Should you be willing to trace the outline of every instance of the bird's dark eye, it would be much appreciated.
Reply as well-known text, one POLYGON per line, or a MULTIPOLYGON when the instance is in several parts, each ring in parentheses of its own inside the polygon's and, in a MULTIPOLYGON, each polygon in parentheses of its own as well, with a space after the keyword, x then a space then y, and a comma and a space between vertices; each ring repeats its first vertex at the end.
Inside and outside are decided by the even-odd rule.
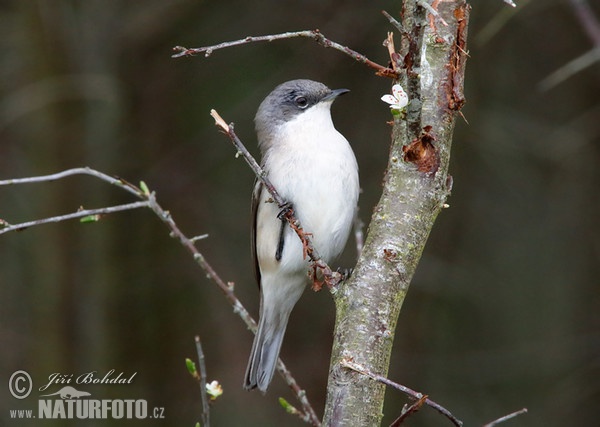
POLYGON ((308 101, 305 97, 301 96, 297 96, 294 100, 297 106, 302 109, 306 108, 308 105, 308 101))

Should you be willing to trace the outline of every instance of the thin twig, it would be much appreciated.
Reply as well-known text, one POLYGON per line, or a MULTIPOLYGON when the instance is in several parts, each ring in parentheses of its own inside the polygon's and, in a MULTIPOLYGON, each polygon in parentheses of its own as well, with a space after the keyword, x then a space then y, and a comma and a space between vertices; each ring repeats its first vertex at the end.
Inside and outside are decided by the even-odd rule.
POLYGON ((249 36, 235 41, 225 42, 215 45, 197 48, 189 48, 177 46, 172 49, 178 53, 172 54, 172 58, 177 58, 185 56, 193 56, 199 54, 203 54, 207 57, 217 50, 254 42, 269 42, 278 40, 295 38, 299 37, 312 39, 322 46, 328 48, 332 48, 343 53, 375 70, 377 75, 388 77, 396 79, 399 76, 397 72, 387 67, 381 65, 372 61, 365 56, 347 47, 333 41, 327 38, 318 30, 307 30, 260 36, 249 36))
MULTIPOLYGON (((417 400, 423 399, 424 395, 405 386, 394 382, 382 376, 372 372, 365 367, 352 361, 347 359, 342 359, 341 365, 371 378, 386 385, 390 386, 400 391, 417 400)), ((426 398, 425 400, 425 404, 431 407, 449 419, 455 426, 460 427, 464 424, 458 419, 448 410, 430 399, 426 398)))
POLYGON ((431 5, 426 1, 428 0, 417 0, 417 4, 418 4, 425 9, 432 15, 440 21, 444 26, 448 26, 448 24, 439 14, 435 7, 431 5))
POLYGON ((523 408, 519 410, 499 418, 491 422, 484 425, 483 427, 493 427, 503 422, 511 419, 522 414, 524 414, 528 412, 527 408, 523 408))
POLYGON ((399 30, 402 34, 406 32, 402 26, 402 24, 387 12, 388 11, 382 10, 382 13, 395 28, 399 30))
POLYGON ((73 213, 24 222, 16 224, 9 224, 4 220, 0 220, 0 235, 8 232, 17 231, 21 231, 30 227, 52 223, 56 223, 73 219, 96 216, 101 216, 113 213, 141 208, 150 206, 147 201, 139 201, 115 206, 95 209, 81 209, 73 213))
MULTIPOLYGON (((234 312, 245 322, 247 326, 252 332, 256 333, 257 325, 255 321, 234 294, 234 285, 230 282, 225 282, 216 272, 194 245, 194 243, 181 232, 169 213, 161 208, 156 201, 154 193, 151 193, 149 199, 150 203, 150 207, 156 214, 171 230, 171 236, 179 240, 182 245, 192 254, 194 259, 201 267, 206 272, 208 277, 216 283, 233 307, 234 312)), ((297 384, 295 380, 280 358, 277 367, 279 372, 287 384, 294 392, 297 398, 300 402, 305 412, 309 413, 311 424, 316 426, 320 425, 320 421, 309 402, 306 398, 305 393, 297 384)))
MULTIPOLYGON (((273 200, 281 210, 287 205, 287 201, 282 198, 268 178, 266 173, 249 152, 237 135, 235 134, 233 124, 227 124, 214 108, 210 114, 215 120, 215 124, 227 135, 237 151, 242 155, 257 177, 272 196, 273 200)), ((302 243, 306 253, 312 264, 313 268, 318 268, 323 275, 325 284, 331 289, 339 283, 342 278, 341 274, 332 270, 322 259, 315 248, 310 237, 310 233, 304 232, 299 221, 295 216, 292 209, 288 209, 284 211, 284 217, 299 237, 302 243)), ((313 285, 313 289, 319 290, 319 286, 313 285)))
POLYGON ((301 389, 281 359, 278 359, 277 366, 277 370, 283 375, 285 375, 287 385, 291 388, 295 395, 297 400, 302 404, 303 411, 296 409, 296 415, 305 422, 316 427, 322 425, 318 417, 307 399, 305 390, 301 389))
POLYGON ((394 70, 397 70, 401 68, 400 63, 400 55, 396 51, 392 32, 388 32, 387 37, 383 44, 386 48, 387 47, 391 65, 394 70))
POLYGON ((500 9, 484 26, 477 34, 474 41, 480 47, 484 46, 493 38, 502 31, 503 28, 507 26, 508 22, 519 12, 523 10, 525 6, 531 3, 531 0, 521 0, 520 8, 516 10, 505 8, 500 9))
POLYGON ((390 427, 397 427, 401 425, 408 417, 419 410, 425 403, 428 397, 427 395, 423 395, 423 396, 411 405, 409 406, 405 405, 399 417, 390 424, 390 427))
MULTIPOLYGON (((171 236, 177 239, 192 255, 194 259, 207 274, 208 278, 215 282, 219 288, 233 307, 234 312, 239 316, 253 333, 256 333, 257 328, 257 324, 242 304, 237 298, 234 292, 234 287, 232 283, 224 281, 196 248, 193 242, 182 233, 172 218, 169 212, 162 209, 156 201, 154 193, 151 193, 149 197, 150 207, 156 214, 167 226, 171 231, 171 236)), ((310 414, 310 421, 312 425, 316 426, 320 425, 320 421, 314 410, 306 398, 304 390, 299 387, 294 378, 281 359, 278 359, 277 370, 283 378, 286 383, 294 393, 301 404, 305 412, 310 414)))
POLYGON ((83 167, 79 168, 74 168, 65 170, 57 173, 32 177, 14 179, 4 180, 0 180, 0 186, 31 183, 49 182, 58 180, 67 177, 77 175, 90 175, 109 183, 120 187, 139 198, 143 194, 142 190, 119 178, 111 176, 88 167, 83 167))
POLYGON ((600 23, 589 4, 587 0, 570 0, 571 5, 577 18, 581 24, 585 32, 596 48, 600 48, 600 23))
POLYGON ((199 385, 200 385, 201 394, 203 410, 202 415, 202 427, 210 427, 210 409, 209 400, 206 387, 206 382, 207 374, 205 360, 201 342, 199 336, 195 336, 195 342, 199 365, 200 371, 199 385))
POLYGON ((594 48, 570 61, 554 71, 538 83, 538 89, 543 92, 547 91, 552 89, 576 74, 592 65, 600 60, 600 48, 594 48))
MULTIPOLYGON (((70 214, 12 225, 0 219, 0 234, 5 232, 21 230, 25 228, 52 222, 66 221, 70 219, 107 213, 111 213, 141 207, 149 207, 156 215, 170 230, 170 235, 178 240, 183 247, 190 253, 196 262, 204 271, 208 279, 213 281, 222 292, 227 300, 232 306, 234 311, 252 332, 256 334, 257 324, 250 314, 235 295, 233 283, 224 281, 196 248, 194 244, 196 239, 187 237, 178 227, 170 213, 162 208, 157 202, 155 193, 148 190, 144 185, 140 188, 122 179, 113 177, 88 167, 70 169, 53 174, 40 176, 17 179, 1 180, 0 186, 33 183, 49 182, 75 175, 90 175, 110 184, 115 185, 134 195, 143 201, 107 208, 88 210, 83 210, 70 214)), ((314 410, 308 401, 305 392, 299 386, 283 362, 279 358, 277 367, 279 372, 302 406, 305 413, 309 415, 309 422, 314 426, 320 426, 320 421, 314 410)))
POLYGON ((571 5, 577 19, 580 23, 584 31, 593 44, 593 48, 573 59, 553 72, 542 80, 537 87, 542 91, 548 91, 584 69, 589 67, 600 60, 600 24, 587 0, 570 0, 571 5))

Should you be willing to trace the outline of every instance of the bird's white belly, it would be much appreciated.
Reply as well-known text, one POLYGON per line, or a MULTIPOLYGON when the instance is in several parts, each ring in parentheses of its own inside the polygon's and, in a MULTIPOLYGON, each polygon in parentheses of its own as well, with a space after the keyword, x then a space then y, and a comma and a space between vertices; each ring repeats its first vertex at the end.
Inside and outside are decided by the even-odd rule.
MULTIPOLYGON (((349 145, 343 136, 336 131, 328 135, 327 144, 323 144, 323 135, 310 135, 304 127, 301 140, 293 141, 296 137, 293 133, 289 135, 292 143, 272 154, 277 160, 266 165, 269 172, 268 176, 282 197, 291 204, 305 232, 312 234, 312 239, 317 252, 328 263, 343 250, 352 224, 358 197, 358 177, 356 161, 349 145)), ((263 190, 257 229, 277 230, 277 233, 257 234, 259 263, 262 269, 268 265, 275 267, 275 253, 279 239, 280 221, 277 217, 279 210, 276 204, 266 202, 270 196, 267 191, 263 190), (266 220, 275 222, 267 227, 266 220)), ((305 269, 308 261, 303 259, 303 249, 300 240, 292 229, 286 226, 284 249, 278 267, 289 272, 305 269)), ((264 161, 269 162, 269 155, 264 161)))

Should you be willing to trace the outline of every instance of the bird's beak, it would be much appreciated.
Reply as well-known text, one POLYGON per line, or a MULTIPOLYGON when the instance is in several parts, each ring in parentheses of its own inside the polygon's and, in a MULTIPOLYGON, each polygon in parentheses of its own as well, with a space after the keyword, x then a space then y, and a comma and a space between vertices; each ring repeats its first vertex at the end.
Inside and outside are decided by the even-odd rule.
POLYGON ((322 99, 321 102, 328 101, 332 101, 339 96, 344 94, 350 91, 349 89, 337 89, 333 90, 322 99))

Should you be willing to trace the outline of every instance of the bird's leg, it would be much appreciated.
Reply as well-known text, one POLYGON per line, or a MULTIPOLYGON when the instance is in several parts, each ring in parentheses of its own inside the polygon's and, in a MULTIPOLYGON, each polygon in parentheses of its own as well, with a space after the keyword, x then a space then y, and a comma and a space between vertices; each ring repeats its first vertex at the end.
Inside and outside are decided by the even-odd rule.
MULTIPOLYGON (((307 238, 308 236, 312 237, 312 233, 306 232, 299 226, 298 221, 288 221, 291 227, 299 236, 301 240, 303 247, 303 260, 309 255, 310 246, 307 238)), ((289 220, 290 216, 294 214, 293 203, 287 202, 281 206, 281 209, 277 216, 277 218, 283 221, 289 220)))
POLYGON ((319 292, 322 288, 325 282, 324 280, 319 280, 318 275, 318 266, 314 263, 310 272, 310 276, 312 283, 311 289, 315 292, 319 292))
POLYGON ((341 277, 340 282, 347 280, 351 275, 353 271, 353 268, 345 268, 339 267, 336 271, 341 274, 341 277))
POLYGON ((325 284, 330 291, 343 281, 347 280, 350 276, 353 270, 352 268, 343 269, 339 268, 334 272, 333 272, 325 265, 321 262, 316 262, 312 264, 309 276, 312 282, 311 289, 316 292, 320 291, 325 284))
POLYGON ((293 212, 293 205, 291 202, 287 202, 280 206, 280 211, 277 215, 277 218, 283 221, 285 221, 287 216, 290 212, 293 212))
POLYGON ((281 219, 281 223, 279 235, 278 243, 275 256, 276 261, 280 261, 283 253, 285 238, 285 229, 286 221, 285 219, 281 219))
POLYGON ((287 223, 286 217, 292 213, 293 213, 293 208, 291 203, 287 202, 281 207, 281 211, 277 214, 277 218, 281 221, 281 224, 278 242, 275 257, 276 261, 280 261, 282 256, 284 245, 285 227, 286 221, 287 223))

